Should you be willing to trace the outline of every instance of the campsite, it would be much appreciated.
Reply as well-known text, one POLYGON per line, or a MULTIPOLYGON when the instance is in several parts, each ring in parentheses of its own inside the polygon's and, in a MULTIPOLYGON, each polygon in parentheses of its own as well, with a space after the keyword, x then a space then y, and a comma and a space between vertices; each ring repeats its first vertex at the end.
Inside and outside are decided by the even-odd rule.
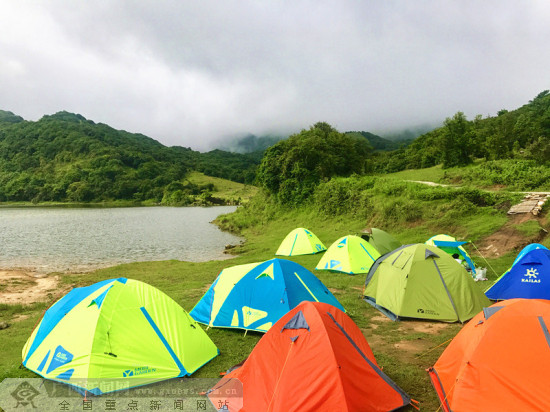
POLYGON ((398 412, 549 412, 550 406, 550 89, 548 82, 550 3, 546 0, 476 2, 380 0, 362 2, 142 1, 75 2, 58 0, 38 2, 2 2, 0 51, 0 412, 39 411, 398 412))
MULTIPOLYGON (((258 207, 266 207, 265 199, 257 204, 253 202, 232 214, 220 216, 216 221, 219 226, 229 228, 246 223, 239 232, 247 240, 229 251, 235 255, 230 260, 195 263, 175 261, 131 263, 79 274, 52 273, 46 277, 54 281, 56 295, 40 295, 26 305, 2 305, 2 319, 11 325, 0 332, 11 343, 5 350, 6 356, 0 360, 4 377, 34 376, 29 370, 20 368, 21 350, 31 331, 49 305, 73 288, 123 276, 150 284, 168 295, 189 313, 209 289, 223 270, 241 265, 253 267, 252 263, 272 259, 287 235, 296 227, 306 227, 326 245, 331 245, 348 233, 361 238, 364 233, 366 220, 357 212, 340 215, 338 220, 327 219, 327 215, 319 212, 318 205, 292 210, 272 205, 273 214, 258 221, 258 207)), ((315 269, 323 255, 312 248, 309 254, 294 256, 277 256, 277 258, 295 262, 314 274, 340 303, 366 339, 383 371, 411 398, 419 402, 421 410, 436 410, 440 405, 426 370, 433 366, 446 347, 464 326, 462 322, 413 319, 406 319, 394 322, 363 300, 367 273, 355 274, 315 269)), ((383 228, 402 244, 423 243, 437 233, 451 233, 457 237, 461 235, 473 243, 463 244, 478 267, 490 265, 488 273, 489 281, 472 282, 480 293, 510 267, 521 249, 518 245, 547 242, 544 230, 549 225, 545 213, 537 216, 532 215, 506 216, 506 212, 487 206, 469 210, 461 217, 455 214, 453 225, 431 219, 402 220, 396 223, 373 211, 369 221, 383 228), (506 236, 511 247, 507 250, 497 243, 498 255, 491 251, 492 239, 499 239, 499 233, 506 236), (539 228, 535 231, 528 229, 533 225, 539 228)), ((191 375, 198 378, 213 378, 245 360, 262 337, 264 333, 237 329, 210 327, 205 331, 221 353, 191 375)), ((398 173, 395 178, 389 175, 383 180, 384 186, 400 187, 402 198, 424 199, 428 193, 437 197, 456 196, 448 188, 401 182, 398 173)), ((418 200, 419 207, 429 213, 444 205, 444 200, 418 200)), ((390 196, 371 188, 371 197, 390 200, 390 196)), ((422 171, 436 175, 440 169, 422 171)), ((270 276, 265 275, 256 281, 268 281, 270 276)), ((510 195, 517 201, 521 197, 510 195)), ((451 189, 461 193, 462 189, 451 189)))

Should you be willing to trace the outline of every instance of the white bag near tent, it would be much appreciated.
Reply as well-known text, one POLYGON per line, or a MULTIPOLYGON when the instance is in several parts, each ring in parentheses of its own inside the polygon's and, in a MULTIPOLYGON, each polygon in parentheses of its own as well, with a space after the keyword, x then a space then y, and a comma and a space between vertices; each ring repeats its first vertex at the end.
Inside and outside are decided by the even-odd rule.
POLYGON ((476 268, 476 272, 475 281, 484 281, 488 280, 486 277, 487 268, 476 268))

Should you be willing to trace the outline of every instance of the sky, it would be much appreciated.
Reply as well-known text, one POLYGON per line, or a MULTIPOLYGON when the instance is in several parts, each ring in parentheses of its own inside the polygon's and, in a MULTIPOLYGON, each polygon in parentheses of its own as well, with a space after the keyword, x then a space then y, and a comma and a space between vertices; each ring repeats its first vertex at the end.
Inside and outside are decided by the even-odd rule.
POLYGON ((203 151, 212 149, 233 138, 246 135, 290 135, 324 120, 340 131, 366 131, 382 134, 427 124, 436 127, 460 110, 470 119, 477 115, 492 116, 502 109, 514 110, 550 87, 550 2, 546 0, 332 0, 271 1, 267 0, 103 0, 85 1, 63 0, 0 0, 0 108, 34 121, 63 110, 134 133, 143 133, 169 146, 178 145, 203 151))

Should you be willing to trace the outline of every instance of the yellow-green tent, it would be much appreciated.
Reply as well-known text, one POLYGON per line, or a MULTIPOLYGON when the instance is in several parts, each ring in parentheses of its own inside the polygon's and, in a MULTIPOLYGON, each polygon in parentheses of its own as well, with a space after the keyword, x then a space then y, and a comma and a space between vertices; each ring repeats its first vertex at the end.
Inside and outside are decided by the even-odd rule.
POLYGON ((75 288, 49 308, 23 348, 22 357, 24 366, 45 378, 68 384, 82 393, 89 392, 96 395, 192 374, 199 368, 219 354, 217 348, 197 322, 177 303, 161 291, 145 283, 124 278, 106 280, 86 287, 75 288))
POLYGON ((336 271, 350 274, 367 273, 374 262, 381 255, 373 246, 363 239, 357 236, 349 235, 339 239, 332 244, 325 253, 317 265, 315 270, 325 270, 336 271))
POLYGON ((313 254, 321 252, 327 249, 325 246, 314 233, 304 228, 296 228, 287 235, 277 250, 276 255, 283 256, 291 256, 313 254))
POLYGON ((456 321, 464 322, 474 316, 485 307, 490 306, 490 302, 479 288, 463 266, 457 262, 449 255, 436 247, 423 244, 412 244, 403 246, 381 257, 371 268, 367 276, 364 291, 364 299, 391 319, 410 318, 432 319, 451 322, 456 321))

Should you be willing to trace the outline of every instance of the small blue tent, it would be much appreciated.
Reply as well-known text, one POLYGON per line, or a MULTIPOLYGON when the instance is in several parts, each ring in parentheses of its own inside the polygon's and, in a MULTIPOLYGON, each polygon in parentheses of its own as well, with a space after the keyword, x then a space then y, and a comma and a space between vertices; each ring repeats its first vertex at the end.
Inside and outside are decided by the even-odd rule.
POLYGON ((486 292, 486 296, 490 299, 495 300, 500 300, 516 298, 543 299, 550 299, 550 251, 546 248, 532 248, 520 256, 508 271, 503 274, 486 292))
POLYGON ((539 249, 547 249, 544 245, 537 243, 532 243, 523 248, 518 255, 514 261, 512 265, 513 266, 518 261, 526 254, 532 250, 539 249))
POLYGON ((303 301, 312 301, 328 303, 345 312, 343 307, 332 294, 315 275, 301 265, 289 260, 276 258, 263 262, 234 266, 222 270, 210 288, 192 310, 189 314, 197 321, 212 327, 218 327, 237 328, 265 332, 285 314, 303 301))

